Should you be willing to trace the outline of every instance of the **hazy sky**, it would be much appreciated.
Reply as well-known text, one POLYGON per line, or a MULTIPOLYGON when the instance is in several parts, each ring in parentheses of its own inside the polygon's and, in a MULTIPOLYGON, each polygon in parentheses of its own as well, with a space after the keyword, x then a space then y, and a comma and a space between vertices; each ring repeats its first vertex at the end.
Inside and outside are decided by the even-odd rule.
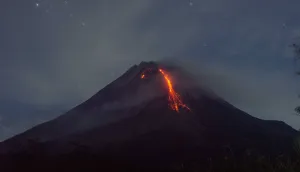
MULTIPOLYGON (((283 120, 296 128, 300 128, 300 117, 293 115, 293 109, 300 101, 296 98, 300 90, 294 71, 292 50, 288 47, 296 37, 300 35, 300 0, 294 0, 139 0, 7 0, 0 0, 0 80, 0 102, 10 101, 10 105, 17 109, 19 104, 25 104, 34 107, 74 106, 88 98, 104 86, 116 78, 131 66, 142 61, 159 60, 167 57, 171 59, 177 58, 198 67, 210 76, 210 82, 219 94, 238 107, 260 118, 283 120)), ((0 115, 0 126, 6 126, 2 121, 10 115, 8 111, 0 115)))

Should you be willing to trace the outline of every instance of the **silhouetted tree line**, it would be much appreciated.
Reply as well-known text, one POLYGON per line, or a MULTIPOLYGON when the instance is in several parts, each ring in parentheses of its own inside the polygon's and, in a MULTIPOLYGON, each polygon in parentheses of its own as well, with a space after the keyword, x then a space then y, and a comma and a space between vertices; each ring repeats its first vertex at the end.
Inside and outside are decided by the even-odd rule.
POLYGON ((139 172, 146 171, 163 171, 190 172, 194 171, 213 172, 223 171, 238 172, 287 172, 285 171, 295 172, 300 171, 300 137, 295 140, 295 149, 299 157, 292 158, 291 156, 283 154, 276 156, 265 155, 265 154, 257 150, 251 149, 247 149, 240 153, 239 153, 229 144, 221 148, 218 155, 206 158, 189 160, 182 159, 182 161, 177 161, 167 165, 163 164, 150 163, 151 166, 139 166, 139 164, 131 164, 124 161, 119 162, 113 161, 106 157, 99 154, 92 153, 88 147, 76 142, 70 142, 68 146, 75 148, 70 153, 51 157, 44 154, 43 144, 36 140, 28 140, 28 148, 18 154, 10 155, 10 161, 5 161, 0 157, 0 171, 5 171, 3 164, 11 170, 16 171, 86 171, 132 171, 130 172, 139 171, 139 172), (32 151, 36 152, 34 154, 30 153, 32 151), (162 164, 164 167, 160 168, 162 164))

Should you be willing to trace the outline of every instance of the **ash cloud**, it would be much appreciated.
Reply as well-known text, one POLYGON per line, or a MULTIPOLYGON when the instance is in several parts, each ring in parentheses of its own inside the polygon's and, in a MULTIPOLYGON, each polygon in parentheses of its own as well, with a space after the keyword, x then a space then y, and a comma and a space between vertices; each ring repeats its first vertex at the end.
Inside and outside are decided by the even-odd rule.
POLYGON ((294 109, 299 103, 299 98, 297 97, 298 85, 296 78, 290 70, 271 72, 260 70, 254 70, 250 67, 243 66, 239 68, 235 67, 230 67, 230 65, 225 65, 221 63, 197 63, 183 62, 176 63, 186 69, 197 82, 197 84, 202 87, 210 89, 219 96, 231 103, 235 106, 254 116, 268 120, 279 120, 283 121, 297 129, 300 128, 299 117, 295 114, 294 109))

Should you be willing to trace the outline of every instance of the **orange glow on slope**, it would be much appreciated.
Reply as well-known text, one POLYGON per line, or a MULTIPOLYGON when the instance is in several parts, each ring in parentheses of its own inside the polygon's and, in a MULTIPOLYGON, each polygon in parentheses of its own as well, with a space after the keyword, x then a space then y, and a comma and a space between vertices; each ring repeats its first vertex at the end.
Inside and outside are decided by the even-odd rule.
POLYGON ((181 99, 179 94, 173 89, 173 86, 171 81, 168 75, 161 69, 159 69, 159 71, 163 76, 168 86, 169 96, 169 102, 171 109, 176 111, 179 112, 179 107, 180 107, 190 110, 190 109, 187 105, 183 103, 181 99))
MULTIPOLYGON (((171 109, 177 111, 175 112, 179 112, 179 107, 184 108, 190 111, 190 108, 185 104, 183 102, 179 94, 173 89, 173 85, 170 79, 170 78, 166 72, 161 69, 157 70, 161 73, 165 80, 167 84, 168 88, 169 95, 168 102, 169 100, 169 105, 171 109)), ((144 79, 146 77, 144 71, 141 75, 141 79, 144 79)), ((152 69, 148 69, 145 71, 152 71, 152 69)))

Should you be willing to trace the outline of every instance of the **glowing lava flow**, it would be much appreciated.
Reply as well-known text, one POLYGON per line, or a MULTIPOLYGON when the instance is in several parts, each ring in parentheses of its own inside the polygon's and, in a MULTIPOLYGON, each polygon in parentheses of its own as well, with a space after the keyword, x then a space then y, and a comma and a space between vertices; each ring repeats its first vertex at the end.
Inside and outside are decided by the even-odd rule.
MULTIPOLYGON (((169 102, 169 107, 170 105, 171 109, 177 111, 175 112, 179 112, 179 107, 184 108, 190 111, 190 108, 185 104, 183 102, 180 96, 173 88, 173 86, 169 76, 164 72, 165 71, 161 69, 157 70, 162 74, 167 84, 168 88, 169 96, 168 100, 169 102)), ((143 73, 142 72, 141 79, 143 79, 145 78, 145 74, 143 73)))
POLYGON ((169 94, 169 101, 171 109, 176 111, 179 112, 179 107, 185 108, 189 110, 190 110, 190 108, 182 102, 182 101, 179 94, 173 89, 173 86, 171 81, 168 75, 161 69, 159 69, 159 71, 163 76, 166 82, 167 82, 169 94))

